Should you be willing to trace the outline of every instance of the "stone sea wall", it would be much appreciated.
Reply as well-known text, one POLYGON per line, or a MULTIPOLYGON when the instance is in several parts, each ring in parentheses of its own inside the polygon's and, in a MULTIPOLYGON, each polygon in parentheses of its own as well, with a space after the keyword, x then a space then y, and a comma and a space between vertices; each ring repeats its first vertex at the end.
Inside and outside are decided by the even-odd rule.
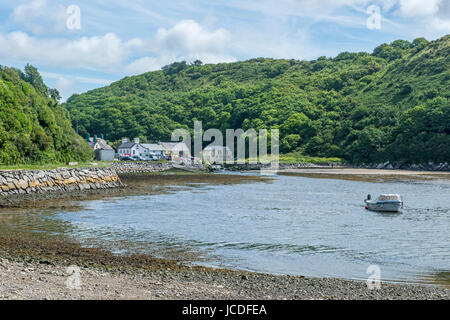
POLYGON ((0 171, 0 196, 4 196, 20 194, 28 194, 37 193, 74 191, 102 189, 122 187, 122 183, 115 170, 110 168, 61 168, 50 170, 28 170, 0 171))
POLYGON ((175 168, 179 169, 192 170, 206 170, 202 164, 185 164, 181 165, 170 162, 158 163, 160 162, 114 162, 110 168, 115 170, 118 174, 135 173, 145 173, 160 172, 169 170, 175 168))
POLYGON ((146 162, 115 162, 109 167, 119 174, 132 173, 142 173, 159 172, 168 170, 174 167, 173 166, 172 163, 146 162))

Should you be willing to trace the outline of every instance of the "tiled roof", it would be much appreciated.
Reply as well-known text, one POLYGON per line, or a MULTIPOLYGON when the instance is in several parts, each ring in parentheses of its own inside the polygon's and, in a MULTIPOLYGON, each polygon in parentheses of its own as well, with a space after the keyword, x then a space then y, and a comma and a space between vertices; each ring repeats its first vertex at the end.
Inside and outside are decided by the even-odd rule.
POLYGON ((112 150, 113 148, 109 145, 108 145, 106 141, 102 139, 98 139, 97 142, 99 145, 101 149, 106 150, 112 150))
POLYGON ((112 147, 108 145, 106 141, 102 139, 97 139, 94 143, 93 139, 87 143, 93 148, 95 148, 98 144, 98 148, 105 150, 110 150, 114 149, 112 147))
POLYGON ((159 151, 163 151, 165 150, 161 145, 157 144, 140 144, 145 148, 151 150, 159 151))
POLYGON ((188 150, 188 149, 187 145, 183 142, 159 142, 159 144, 163 146, 165 148, 169 150, 175 150, 173 149, 180 150, 188 150))
POLYGON ((125 149, 123 148, 127 149, 131 148, 136 144, 133 142, 129 142, 121 144, 118 148, 121 149, 125 149))

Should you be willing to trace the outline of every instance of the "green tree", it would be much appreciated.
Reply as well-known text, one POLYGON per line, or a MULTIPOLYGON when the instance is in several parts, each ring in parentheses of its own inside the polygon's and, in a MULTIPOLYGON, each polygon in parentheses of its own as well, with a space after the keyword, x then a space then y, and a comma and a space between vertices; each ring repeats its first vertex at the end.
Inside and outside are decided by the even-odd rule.
POLYGON ((28 63, 25 67, 24 80, 28 82, 41 94, 46 97, 49 95, 48 87, 45 84, 40 74, 37 69, 33 66, 29 64, 28 63))

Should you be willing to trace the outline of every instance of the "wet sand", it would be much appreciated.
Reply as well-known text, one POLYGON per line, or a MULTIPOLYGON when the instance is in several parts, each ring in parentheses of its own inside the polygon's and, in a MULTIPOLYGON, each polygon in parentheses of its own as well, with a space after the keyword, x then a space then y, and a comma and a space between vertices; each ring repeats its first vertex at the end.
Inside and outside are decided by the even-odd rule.
POLYGON ((327 169, 313 169, 310 168, 306 169, 287 169, 279 170, 277 174, 309 177, 313 178, 336 179, 340 179, 358 181, 378 182, 391 181, 425 180, 433 180, 437 179, 450 180, 450 172, 426 171, 402 170, 374 169, 343 168, 327 169))

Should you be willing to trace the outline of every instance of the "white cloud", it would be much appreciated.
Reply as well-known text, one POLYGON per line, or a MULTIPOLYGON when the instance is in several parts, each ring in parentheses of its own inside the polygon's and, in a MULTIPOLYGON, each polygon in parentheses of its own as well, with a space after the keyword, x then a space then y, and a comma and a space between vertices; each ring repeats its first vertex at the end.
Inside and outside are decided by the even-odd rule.
POLYGON ((111 84, 113 82, 110 80, 90 77, 76 76, 68 74, 64 74, 56 73, 42 71, 40 72, 46 83, 48 81, 46 80, 50 79, 54 80, 52 87, 56 88, 59 91, 63 101, 65 101, 75 92, 77 87, 92 87, 103 86, 111 84))
MULTIPOLYGON (((266 0, 252 1, 228 0, 222 4, 236 9, 254 12, 273 18, 298 17, 310 21, 326 21, 346 26, 353 25, 361 25, 365 27, 365 16, 362 17, 339 10, 348 7, 365 11, 366 6, 373 4, 373 0, 319 0, 266 0)), ((379 0, 382 1, 390 1, 388 0, 379 0)))
MULTIPOLYGON (((87 69, 130 74, 134 74, 156 70, 167 64, 177 61, 185 60, 189 62, 198 59, 206 63, 213 63, 237 61, 236 57, 245 58, 260 56, 279 58, 311 59, 321 55, 333 55, 335 49, 330 49, 331 45, 322 48, 318 45, 317 32, 313 28, 321 22, 327 22, 321 32, 334 32, 334 26, 366 28, 367 15, 365 8, 370 4, 376 4, 382 8, 383 22, 389 22, 388 17, 405 18, 401 27, 392 23, 389 30, 383 23, 384 32, 389 32, 401 29, 403 33, 414 34, 427 31, 438 33, 450 31, 450 21, 445 14, 445 0, 343 0, 339 1, 331 0, 263 0, 246 2, 234 0, 229 0, 225 3, 218 0, 211 0, 207 3, 212 7, 216 4, 220 7, 227 6, 245 13, 245 20, 241 17, 220 20, 220 14, 212 19, 204 19, 202 24, 192 20, 182 20, 168 27, 158 29, 149 39, 134 38, 130 40, 122 39, 114 33, 74 38, 57 37, 48 30, 65 29, 67 14, 63 5, 56 5, 48 0, 33 0, 15 7, 11 17, 14 21, 20 23, 23 31, 7 33, 0 31, 0 58, 26 62, 38 63, 44 66, 87 69), (227 28, 208 28, 208 23, 223 23, 227 28)), ((84 3, 82 9, 91 14, 84 20, 89 27, 95 25, 95 19, 110 22, 118 12, 102 8, 96 11, 84 3)), ((171 16, 162 14, 157 10, 150 11, 138 2, 134 2, 130 10, 137 12, 142 11, 144 16, 160 21, 172 21, 171 16)), ((115 8, 123 9, 126 5, 118 0, 114 0, 115 8)), ((62 85, 70 83, 64 79, 59 80, 62 85)), ((106 2, 102 0, 97 0, 103 6, 106 2)), ((68 34, 69 30, 64 30, 64 35, 68 34)), ((120 30, 118 34, 128 34, 120 30)), ((178 2, 170 3, 176 7, 178 2)), ((182 6, 187 10, 191 6, 182 6)))
POLYGON ((233 62, 237 59, 230 54, 232 47, 231 35, 226 29, 220 28, 216 30, 209 30, 192 20, 183 20, 171 28, 167 29, 163 28, 158 29, 154 39, 148 43, 148 48, 152 56, 148 56, 137 59, 126 66, 126 72, 134 74, 160 69, 163 66, 176 61, 184 61, 191 62, 198 59, 205 63, 233 62))
POLYGON ((398 0, 382 0, 381 3, 382 10, 386 12, 390 10, 396 5, 397 1, 398 0))
POLYGON ((450 32, 450 20, 448 19, 442 19, 438 17, 433 17, 429 22, 432 29, 445 32, 450 32))
POLYGON ((39 38, 31 36, 23 32, 13 32, 5 35, 0 33, 0 57, 18 60, 35 61, 43 64, 48 65, 70 68, 77 68, 98 69, 107 70, 121 65, 128 57, 130 53, 130 49, 142 45, 142 41, 136 38, 125 43, 113 33, 109 33, 102 36, 82 37, 74 40, 70 40, 58 38, 39 38))
POLYGON ((163 52, 176 53, 184 55, 210 53, 223 53, 226 49, 230 42, 230 33, 225 29, 221 28, 211 32, 193 20, 182 20, 173 27, 169 29, 161 28, 157 31, 154 42, 156 49, 163 52))
POLYGON ((17 6, 14 10, 12 14, 13 18, 17 20, 22 21, 26 19, 34 18, 38 16, 41 12, 47 5, 47 1, 45 0, 33 0, 31 2, 17 6))
POLYGON ((43 77, 47 78, 54 79, 57 81, 59 81, 63 84, 78 82, 92 84, 107 85, 111 83, 113 81, 106 79, 97 78, 78 76, 49 72, 41 71, 43 72, 40 72, 43 77))
POLYGON ((409 17, 418 16, 431 16, 436 14, 439 10, 439 6, 443 0, 400 0, 400 12, 404 15, 409 17))
POLYGON ((419 32, 436 32, 440 33, 445 32, 450 32, 450 17, 445 12, 445 5, 449 6, 441 0, 429 0, 425 1, 419 0, 399 0, 399 14, 409 18, 414 18, 421 23, 419 32))
POLYGON ((40 35, 57 32, 65 32, 69 31, 65 28, 67 16, 66 9, 63 5, 52 3, 50 7, 47 0, 31 0, 33 1, 17 6, 14 10, 11 15, 13 22, 20 23, 22 27, 34 34, 40 35))
POLYGON ((132 62, 125 67, 125 72, 128 74, 140 74, 145 72, 152 71, 160 69, 163 65, 167 64, 169 60, 165 57, 160 57, 156 58, 150 57, 144 57, 136 60, 132 62))
MULTIPOLYGON (((177 61, 185 60, 189 62, 199 59, 206 63, 231 62, 237 59, 230 54, 231 40, 231 34, 225 29, 221 28, 214 30, 209 30, 196 22, 191 20, 184 20, 167 29, 159 28, 152 40, 144 41, 138 37, 124 42, 115 33, 108 33, 102 36, 82 37, 74 39, 58 38, 54 37, 48 38, 33 36, 21 31, 4 34, 0 33, 0 58, 38 63, 48 66, 71 68, 81 68, 105 71, 123 71, 134 74, 160 69, 164 65, 177 61), (133 50, 137 48, 143 49, 144 56, 130 62, 130 58, 138 53, 133 50)), ((27 15, 32 5, 26 8, 16 9, 16 15, 27 15)), ((38 7, 46 3, 42 0, 35 0, 34 5, 38 7)))

